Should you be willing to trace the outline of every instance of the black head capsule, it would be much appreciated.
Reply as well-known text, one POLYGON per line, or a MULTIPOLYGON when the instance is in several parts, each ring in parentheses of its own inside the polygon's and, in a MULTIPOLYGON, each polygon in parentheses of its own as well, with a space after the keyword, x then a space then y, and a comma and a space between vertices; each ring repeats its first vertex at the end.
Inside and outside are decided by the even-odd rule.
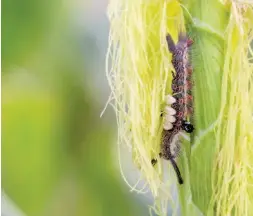
POLYGON ((188 133, 189 133, 193 132, 194 128, 192 124, 190 122, 184 121, 182 123, 182 129, 188 133))

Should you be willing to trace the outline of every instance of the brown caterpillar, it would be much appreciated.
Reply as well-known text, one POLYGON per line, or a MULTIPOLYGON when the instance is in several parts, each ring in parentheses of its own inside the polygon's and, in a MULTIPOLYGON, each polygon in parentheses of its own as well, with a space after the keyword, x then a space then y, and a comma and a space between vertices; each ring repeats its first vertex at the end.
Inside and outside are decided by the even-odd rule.
MULTIPOLYGON (((174 99, 175 97, 175 102, 172 103, 171 108, 175 110, 175 119, 173 119, 173 122, 167 122, 164 124, 164 128, 161 149, 160 157, 170 161, 177 175, 178 180, 179 184, 183 184, 183 180, 179 169, 176 163, 175 158, 178 156, 180 148, 179 132, 183 130, 190 133, 194 130, 193 125, 186 121, 187 116, 191 115, 193 111, 192 106, 192 99, 191 88, 192 84, 191 82, 192 68, 190 64, 189 57, 189 47, 193 44, 192 40, 182 33, 180 33, 178 42, 176 45, 169 34, 166 37, 167 42, 169 50, 172 54, 172 63, 176 73, 172 72, 173 79, 172 82, 172 95, 174 99)), ((153 159, 152 162, 153 166, 157 161, 153 159)))

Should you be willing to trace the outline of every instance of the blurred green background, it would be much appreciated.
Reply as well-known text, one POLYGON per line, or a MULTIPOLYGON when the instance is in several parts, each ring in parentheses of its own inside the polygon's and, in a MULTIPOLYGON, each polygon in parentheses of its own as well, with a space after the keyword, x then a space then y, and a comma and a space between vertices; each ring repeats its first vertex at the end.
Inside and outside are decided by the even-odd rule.
POLYGON ((4 193, 2 200, 2 216, 17 216, 21 215, 42 216, 119 216, 149 215, 147 205, 152 203, 151 199, 142 195, 131 194, 120 176, 116 151, 116 130, 114 114, 110 108, 101 119, 99 116, 109 95, 109 91, 106 81, 104 70, 104 65, 109 25, 105 13, 107 1, 92 1, 34 0, 2 0, 2 189, 4 193), (21 210, 13 212, 14 207, 21 210))

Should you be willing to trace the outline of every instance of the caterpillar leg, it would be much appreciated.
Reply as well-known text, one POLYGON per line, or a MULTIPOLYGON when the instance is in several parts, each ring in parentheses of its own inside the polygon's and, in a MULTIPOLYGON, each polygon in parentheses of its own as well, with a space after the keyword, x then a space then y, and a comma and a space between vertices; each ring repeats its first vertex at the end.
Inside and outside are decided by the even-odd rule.
POLYGON ((175 79, 175 75, 176 76, 174 71, 171 71, 173 79, 174 77, 175 79))

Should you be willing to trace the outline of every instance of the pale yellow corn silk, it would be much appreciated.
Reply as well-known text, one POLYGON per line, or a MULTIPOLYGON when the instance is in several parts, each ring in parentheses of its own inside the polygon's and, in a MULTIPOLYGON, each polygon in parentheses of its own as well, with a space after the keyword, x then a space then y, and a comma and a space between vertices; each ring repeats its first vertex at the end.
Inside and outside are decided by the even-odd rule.
POLYGON ((249 58, 253 54, 250 46, 253 36, 253 3, 243 4, 238 1, 231 1, 230 10, 230 20, 225 35, 225 45, 226 49, 224 63, 224 68, 222 80, 221 110, 219 116, 216 135, 216 155, 213 168, 212 181, 213 194, 208 211, 208 215, 219 215, 223 216, 238 215, 253 215, 253 120, 253 111, 252 106, 253 90, 253 84, 252 80, 253 72, 252 62, 249 58))
MULTIPOLYGON (((171 55, 168 50, 166 40, 166 34, 169 32, 176 41, 178 32, 184 28, 182 9, 177 1, 173 0, 111 0, 108 7, 108 14, 111 27, 109 39, 109 48, 107 56, 107 78, 112 91, 110 98, 110 102, 115 109, 118 126, 118 144, 129 147, 132 153, 134 162, 140 171, 142 177, 147 183, 154 197, 159 197, 162 201, 155 209, 160 215, 166 214, 168 200, 171 196, 168 188, 170 184, 163 176, 162 160, 158 156, 160 151, 162 124, 161 112, 164 107, 164 103, 165 95, 170 93, 171 75, 171 71, 173 68, 171 64, 171 55), (158 163, 153 167, 151 163, 152 158, 157 159, 158 163)), ((139 189, 138 184, 130 188, 139 192, 144 192, 139 189)), ((171 172, 170 175, 176 175, 171 172)))

